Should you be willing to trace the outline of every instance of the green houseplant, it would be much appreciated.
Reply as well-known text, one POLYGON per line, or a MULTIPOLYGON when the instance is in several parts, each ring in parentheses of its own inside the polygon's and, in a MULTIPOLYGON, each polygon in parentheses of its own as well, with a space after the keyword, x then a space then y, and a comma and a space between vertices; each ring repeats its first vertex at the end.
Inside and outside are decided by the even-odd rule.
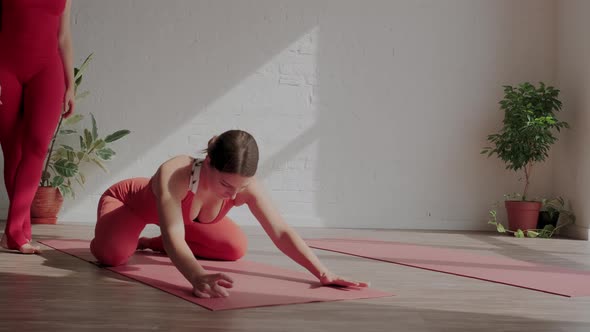
POLYGON ((498 133, 489 135, 487 139, 491 146, 483 148, 481 153, 489 156, 496 155, 505 163, 507 169, 517 172, 524 172, 524 187, 519 199, 505 199, 505 206, 507 210, 509 229, 513 231, 518 230, 527 230, 536 228, 542 203, 538 201, 528 199, 528 193, 533 167, 547 159, 550 148, 557 140, 554 132, 569 127, 568 123, 556 119, 556 113, 561 110, 562 104, 558 98, 559 90, 540 82, 538 88, 527 81, 515 87, 511 86, 504 86, 504 97, 499 103, 504 113, 503 126, 498 133))
POLYGON ((566 208, 564 199, 561 197, 556 197, 549 199, 543 199, 538 221, 537 228, 543 228, 548 225, 550 225, 554 227, 558 227, 557 225, 560 220, 563 221, 559 227, 561 227, 571 223, 575 222, 575 216, 570 210, 566 208))
MULTIPOLYGON (((497 218, 497 210, 499 203, 498 201, 489 212, 489 219, 488 224, 494 225, 499 233, 510 233, 517 237, 522 238, 526 236, 530 237, 551 238, 560 229, 574 222, 575 222, 575 215, 565 207, 565 201, 561 196, 556 198, 535 200, 541 202, 541 207, 537 223, 536 228, 532 229, 519 229, 514 230, 506 229, 502 223, 497 218)), ((520 199, 521 195, 517 193, 510 195, 504 195, 506 200, 520 199)))
MULTIPOLYGON (((108 172, 104 162, 112 159, 116 153, 110 147, 111 143, 129 134, 129 130, 119 130, 105 137, 100 137, 95 117, 90 113, 91 125, 83 128, 78 128, 85 117, 81 114, 75 114, 67 119, 61 118, 49 147, 40 183, 31 208, 31 223, 53 224, 57 222, 57 217, 65 196, 75 198, 75 182, 83 187, 86 179, 81 167, 85 164, 92 164, 100 167, 103 171, 108 172)), ((82 82, 83 74, 92 58, 91 53, 79 68, 75 68, 75 81, 76 101, 80 100, 89 95, 88 91, 77 93, 78 88, 82 82)))

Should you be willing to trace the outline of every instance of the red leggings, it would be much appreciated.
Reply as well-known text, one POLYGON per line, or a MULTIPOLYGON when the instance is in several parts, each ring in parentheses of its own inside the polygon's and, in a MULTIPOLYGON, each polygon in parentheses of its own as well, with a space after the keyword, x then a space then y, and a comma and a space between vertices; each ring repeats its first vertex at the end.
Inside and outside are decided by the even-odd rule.
POLYGON ((64 70, 60 56, 56 53, 47 57, 35 58, 24 55, 18 59, 0 53, 0 83, 1 89, 0 102, 0 143, 2 147, 4 160, 4 179, 10 203, 5 233, 10 248, 17 249, 31 239, 30 210, 33 199, 40 181, 42 169, 49 144, 58 122, 62 109, 65 90, 64 70))
MULTIPOLYGON (((95 237, 91 243, 91 252, 101 263, 111 266, 118 266, 126 263, 136 250, 140 234, 147 224, 158 224, 155 212, 155 201, 148 182, 142 183, 140 188, 135 195, 120 195, 115 187, 130 187, 137 185, 138 179, 130 179, 117 184, 103 194, 99 201, 98 208, 98 218, 95 230, 95 237), (137 196, 134 198, 127 198, 123 196, 137 196), (144 203, 139 202, 138 195, 144 203)), ((247 238, 239 226, 226 216, 218 222, 210 224, 204 224, 190 221, 185 223, 185 239, 194 255, 203 258, 221 260, 236 260, 242 257, 247 249, 247 238)), ((157 251, 164 251, 162 236, 150 239, 148 248, 157 251)))

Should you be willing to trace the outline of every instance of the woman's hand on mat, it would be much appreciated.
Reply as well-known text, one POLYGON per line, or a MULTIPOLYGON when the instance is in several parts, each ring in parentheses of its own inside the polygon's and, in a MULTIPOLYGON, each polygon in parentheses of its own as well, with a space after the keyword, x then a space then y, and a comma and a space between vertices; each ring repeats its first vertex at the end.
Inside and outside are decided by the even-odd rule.
POLYGON ((324 272, 320 277, 320 281, 322 285, 327 286, 331 286, 354 287, 368 287, 368 283, 356 281, 352 281, 347 278, 340 277, 330 272, 324 272))
POLYGON ((192 284, 193 284, 193 294, 200 298, 225 297, 229 296, 227 289, 233 287, 233 280, 227 275, 223 273, 216 273, 212 274, 207 274, 196 277, 192 284))

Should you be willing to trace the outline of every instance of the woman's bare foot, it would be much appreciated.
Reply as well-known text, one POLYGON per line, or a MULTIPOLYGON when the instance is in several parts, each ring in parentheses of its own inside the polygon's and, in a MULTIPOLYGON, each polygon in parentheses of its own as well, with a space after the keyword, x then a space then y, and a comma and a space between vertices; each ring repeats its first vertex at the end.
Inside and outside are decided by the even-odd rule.
MULTIPOLYGON (((30 239, 29 241, 19 248, 18 247, 18 251, 24 254, 42 254, 41 250, 39 246, 34 246, 32 245, 30 239)), ((16 249, 9 247, 8 242, 6 235, 3 235, 0 241, 0 246, 5 249, 10 250, 16 250, 16 249)))
POLYGON ((140 237, 138 241, 137 247, 136 250, 143 250, 150 249, 155 252, 164 253, 165 253, 165 251, 152 248, 149 246, 151 239, 152 238, 144 237, 140 237))
POLYGON ((39 246, 35 246, 30 243, 26 243, 18 249, 21 253, 26 254, 40 254, 42 253, 40 248, 39 246))
POLYGON ((138 241, 137 247, 136 250, 142 250, 149 249, 148 244, 148 243, 150 239, 146 237, 140 237, 138 241))

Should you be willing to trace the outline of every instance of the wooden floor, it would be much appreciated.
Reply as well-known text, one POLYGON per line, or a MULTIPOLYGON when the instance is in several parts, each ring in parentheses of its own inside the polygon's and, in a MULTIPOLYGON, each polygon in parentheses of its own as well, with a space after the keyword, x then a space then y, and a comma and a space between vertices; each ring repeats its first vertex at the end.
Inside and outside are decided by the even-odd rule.
MULTIPOLYGON (((77 331, 90 330, 111 331, 115 330, 130 331, 164 330, 175 331, 355 331, 590 331, 590 298, 568 298, 497 284, 322 251, 316 251, 324 263, 337 273, 372 282, 372 287, 395 293, 394 297, 376 299, 291 305, 213 312, 153 288, 130 280, 75 258, 44 247, 43 256, 26 256, 0 250, 0 331, 77 331)), ((328 229, 299 229, 301 235, 309 237, 333 237, 356 236, 490 252, 530 261, 566 267, 590 270, 590 242, 562 239, 517 239, 489 233, 465 233, 328 229)), ((277 250, 258 227, 245 227, 251 241, 247 259, 295 269, 301 269, 277 250)), ((35 239, 71 238, 90 239, 94 233, 91 225, 34 225, 35 239)), ((147 229, 147 234, 155 234, 156 229, 147 229)))

